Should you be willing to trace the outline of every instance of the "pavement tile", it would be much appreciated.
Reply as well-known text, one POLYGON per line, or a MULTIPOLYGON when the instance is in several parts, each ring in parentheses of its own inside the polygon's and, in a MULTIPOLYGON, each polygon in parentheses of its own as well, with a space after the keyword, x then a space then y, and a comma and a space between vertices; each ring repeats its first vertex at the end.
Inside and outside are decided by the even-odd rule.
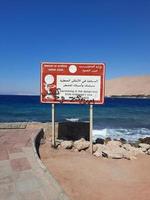
POLYGON ((15 187, 14 183, 8 183, 6 184, 0 184, 0 197, 2 199, 1 197, 4 196, 6 196, 8 193, 8 195, 14 193, 15 195, 15 187))
POLYGON ((0 138, 0 151, 6 150, 7 152, 7 146, 3 144, 2 145, 1 139, 3 138, 0 138))
POLYGON ((0 185, 4 184, 8 184, 13 182, 13 180, 12 176, 7 176, 3 177, 0 177, 0 185))
POLYGON ((39 189, 41 190, 41 194, 46 197, 44 198, 47 200, 59 200, 58 195, 58 193, 53 189, 55 188, 51 188, 46 187, 39 189))
POLYGON ((8 152, 9 154, 22 152, 22 151, 21 147, 16 146, 12 146, 8 148, 8 152))
POLYGON ((10 162, 7 160, 3 160, 5 161, 0 161, 0 179, 4 178, 5 177, 11 176, 12 174, 12 169, 10 165, 10 162))
POLYGON ((24 150, 22 151, 28 155, 28 154, 31 155, 29 154, 33 155, 33 149, 30 147, 23 147, 22 149, 24 150))
POLYGON ((26 144, 25 146, 27 147, 31 147, 32 145, 32 143, 31 138, 26 144))
POLYGON ((14 171, 22 171, 31 169, 30 163, 28 162, 27 158, 20 158, 11 160, 10 161, 11 166, 14 171))
POLYGON ((20 181, 20 180, 15 182, 16 186, 16 190, 19 192, 31 192, 40 188, 40 182, 38 182, 38 180, 34 177, 30 177, 30 179, 28 179, 20 181))
POLYGON ((0 153, 0 160, 8 160, 9 158, 9 156, 7 150, 1 150, 0 153))
POLYGON ((23 152, 16 152, 18 153, 13 153, 9 154, 9 158, 10 160, 15 159, 26 157, 25 156, 23 152))
POLYGON ((15 193, 10 193, 12 192, 1 195, 1 200, 18 200, 18 199, 15 193))
POLYGON ((19 195, 20 199, 23 200, 45 200, 44 196, 39 192, 41 191, 36 190, 36 191, 21 193, 19 195))
POLYGON ((27 170, 25 171, 21 171, 13 173, 13 178, 14 182, 18 181, 22 181, 28 179, 29 179, 34 176, 33 171, 31 170, 27 170))
POLYGON ((18 200, 18 199, 15 193, 6 193, 0 196, 1 200, 18 200))

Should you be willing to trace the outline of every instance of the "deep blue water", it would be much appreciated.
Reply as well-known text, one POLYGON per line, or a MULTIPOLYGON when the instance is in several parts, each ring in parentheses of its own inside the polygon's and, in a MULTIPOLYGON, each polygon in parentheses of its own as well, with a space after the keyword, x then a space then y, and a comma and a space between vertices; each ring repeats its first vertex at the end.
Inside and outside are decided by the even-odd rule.
MULTIPOLYGON (((150 135, 150 99, 140 99, 118 98, 105 98, 105 105, 94 105, 94 135, 100 135, 104 137, 111 135, 113 137, 120 137, 123 133, 127 139, 142 136, 150 135)), ((4 95, 0 95, 0 122, 34 121, 47 122, 51 120, 51 104, 41 104, 39 96, 26 96, 4 95)), ((54 107, 56 107, 56 121, 65 121, 66 119, 77 118, 81 121, 89 121, 89 105, 62 105, 58 104, 54 107)))

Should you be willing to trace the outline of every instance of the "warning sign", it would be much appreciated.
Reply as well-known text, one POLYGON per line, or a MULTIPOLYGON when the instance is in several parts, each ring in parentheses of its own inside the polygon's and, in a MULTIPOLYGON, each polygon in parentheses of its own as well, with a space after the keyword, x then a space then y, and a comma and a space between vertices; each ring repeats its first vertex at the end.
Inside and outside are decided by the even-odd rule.
POLYGON ((58 103, 81 104, 103 104, 104 100, 104 96, 105 74, 105 64, 103 63, 42 63, 41 66, 41 102, 44 103, 58 103))

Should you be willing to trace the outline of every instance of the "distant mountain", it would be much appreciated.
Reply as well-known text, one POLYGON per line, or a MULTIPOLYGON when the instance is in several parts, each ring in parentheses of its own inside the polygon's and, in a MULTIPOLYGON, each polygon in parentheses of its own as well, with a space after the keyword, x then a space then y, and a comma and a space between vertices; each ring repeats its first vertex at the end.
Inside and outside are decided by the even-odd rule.
POLYGON ((146 75, 144 76, 138 76, 126 77, 122 77, 106 81, 106 85, 105 96, 122 96, 129 97, 127 96, 144 97, 150 97, 150 75, 146 75))

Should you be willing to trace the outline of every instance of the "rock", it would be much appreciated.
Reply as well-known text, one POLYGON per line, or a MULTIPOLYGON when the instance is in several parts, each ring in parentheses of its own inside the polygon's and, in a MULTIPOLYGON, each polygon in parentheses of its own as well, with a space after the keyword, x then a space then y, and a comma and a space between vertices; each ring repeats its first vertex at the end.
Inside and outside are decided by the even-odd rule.
POLYGON ((123 144, 122 147, 128 151, 130 151, 132 148, 133 147, 129 144, 123 144))
POLYGON ((104 139, 100 138, 97 138, 95 142, 98 144, 104 144, 104 139))
POLYGON ((141 148, 138 148, 140 152, 141 150, 143 153, 147 153, 148 155, 148 152, 146 152, 150 149, 150 145, 148 144, 143 143, 139 143, 138 146, 139 147, 141 148))
POLYGON ((78 149, 74 149, 74 152, 79 152, 78 149))
POLYGON ((124 155, 121 153, 113 152, 109 152, 108 154, 107 152, 108 157, 112 158, 113 159, 120 159, 124 158, 124 155))
POLYGON ((146 150, 150 149, 150 144, 140 143, 139 142, 139 147, 143 148, 141 149, 146 149, 146 150))
POLYGON ((102 152, 96 151, 93 155, 97 157, 102 157, 102 152))
POLYGON ((140 148, 143 153, 146 153, 147 151, 147 149, 145 148, 140 148))
POLYGON ((144 154, 144 148, 145 148, 148 155, 150 155, 150 145, 144 144, 143 143, 141 144, 140 145, 141 148, 136 148, 132 146, 129 144, 121 144, 121 142, 120 141, 116 141, 112 140, 114 141, 108 141, 108 143, 106 145, 98 144, 93 145, 95 151, 94 156, 99 157, 105 157, 115 159, 120 159, 124 158, 130 160, 136 159, 136 156, 140 154, 144 154))
MULTIPOLYGON (((125 155, 127 151, 123 148, 118 145, 121 143, 113 143, 115 142, 111 143, 107 144, 105 150, 104 148, 103 152, 105 155, 106 153, 108 158, 119 159, 124 158, 124 154, 125 155)), ((116 142, 118 141, 114 141, 116 142)))
POLYGON ((121 148, 121 142, 119 141, 107 141, 109 142, 105 145, 103 145, 99 144, 97 151, 93 154, 96 155, 94 156, 101 157, 99 156, 104 157, 116 159, 119 159, 124 158, 124 155, 126 151, 124 148, 121 148))
POLYGON ((133 153, 129 151, 129 152, 124 153, 124 158, 129 160, 133 160, 137 158, 135 157, 137 156, 133 155, 133 153))
POLYGON ((94 144, 93 147, 93 153, 97 151, 98 147, 97 144, 94 144))
MULTIPOLYGON (((108 158, 121 159, 121 158, 130 159, 128 160, 136 159, 136 156, 139 154, 143 154, 142 150, 139 148, 132 147, 130 144, 125 144, 121 146, 120 147, 120 143, 114 143, 114 142, 112 143, 113 142, 109 143, 106 145, 106 149, 103 151, 106 155, 107 153, 108 158)), ((118 141, 114 141, 116 142, 118 141)))
POLYGON ((86 139, 82 138, 81 139, 74 142, 74 146, 77 150, 78 148, 78 151, 84 150, 88 148, 89 148, 90 144, 90 142, 85 140, 86 139))
POLYGON ((120 138, 120 142, 123 144, 126 144, 127 141, 123 138, 120 138))
MULTIPOLYGON (((125 144, 121 146, 125 149, 126 149, 129 156, 129 157, 133 156, 137 156, 139 154, 143 154, 143 150, 141 148, 137 148, 132 146, 129 144, 125 144)), ((127 154, 126 155, 127 157, 127 154)))
POLYGON ((109 137, 105 138, 105 144, 106 144, 110 141, 112 140, 110 139, 112 138, 109 137))
POLYGON ((71 141, 65 141, 61 142, 61 147, 65 149, 71 149, 73 146, 73 142, 71 141))
POLYGON ((113 141, 108 141, 107 146, 114 147, 121 147, 122 145, 123 144, 119 141, 117 141, 111 140, 113 141))
POLYGON ((94 154, 95 156, 100 157, 98 156, 104 157, 116 159, 119 159, 124 158, 124 155, 126 151, 125 149, 120 147, 121 143, 122 142, 116 141, 110 141, 106 144, 108 145, 103 145, 99 144, 99 146, 97 150, 94 154))
POLYGON ((145 137, 147 138, 139 138, 139 141, 142 143, 150 144, 150 137, 145 137))
POLYGON ((102 153, 103 151, 106 147, 106 146, 101 144, 97 144, 92 146, 96 146, 97 148, 97 149, 93 155, 97 157, 102 157, 102 153))
POLYGON ((98 148, 104 147, 106 145, 98 144, 94 144, 93 147, 93 152, 95 152, 99 149, 98 148))
POLYGON ((140 154, 144 154, 143 150, 140 148, 136 148, 131 151, 135 156, 140 154))
POLYGON ((150 148, 147 152, 148 155, 150 155, 150 148))
POLYGON ((60 143, 57 147, 57 149, 60 149, 61 147, 60 143))
POLYGON ((102 157, 108 158, 108 154, 104 152, 102 152, 102 157))
POLYGON ((102 152, 105 158, 106 157, 115 159, 119 159, 124 158, 124 152, 121 151, 125 149, 120 148, 116 148, 114 149, 106 149, 102 152))
POLYGON ((139 146, 139 141, 134 141, 136 142, 130 142, 129 144, 133 147, 134 147, 138 148, 139 146))

